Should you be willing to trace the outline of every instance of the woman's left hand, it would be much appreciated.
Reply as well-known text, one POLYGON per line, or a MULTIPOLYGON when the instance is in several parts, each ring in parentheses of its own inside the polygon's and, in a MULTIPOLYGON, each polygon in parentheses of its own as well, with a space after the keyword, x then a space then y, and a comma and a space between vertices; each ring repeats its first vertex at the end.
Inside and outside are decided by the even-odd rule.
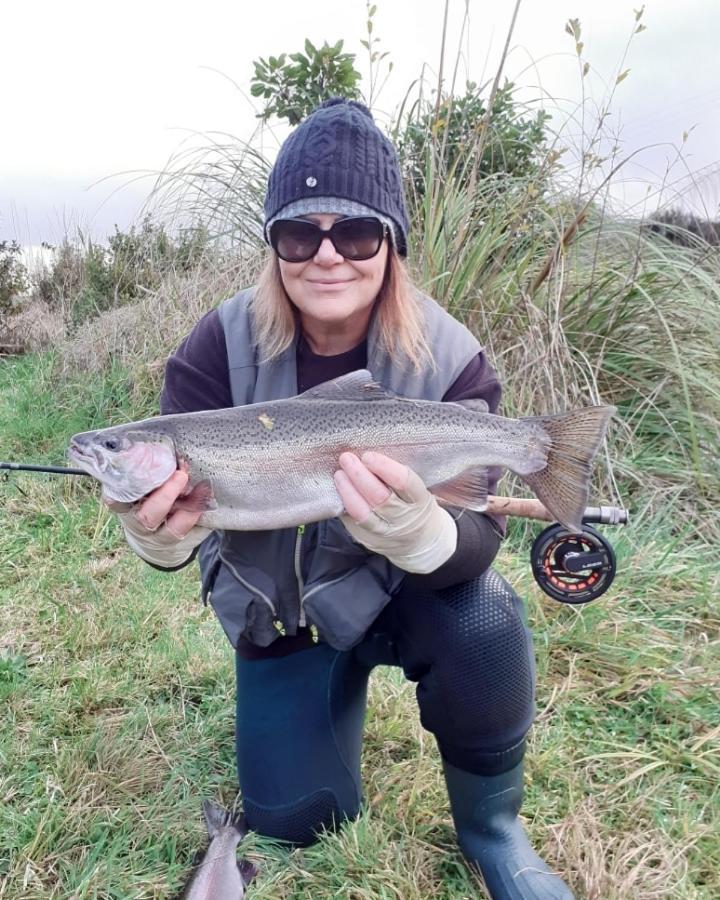
POLYGON ((426 574, 434 571, 451 557, 457 547, 457 528, 451 515, 439 505, 417 474, 410 468, 378 452, 365 452, 361 458, 349 452, 340 455, 340 469, 334 474, 335 484, 347 512, 340 517, 351 536, 370 550, 383 555, 400 568, 408 572, 426 574))

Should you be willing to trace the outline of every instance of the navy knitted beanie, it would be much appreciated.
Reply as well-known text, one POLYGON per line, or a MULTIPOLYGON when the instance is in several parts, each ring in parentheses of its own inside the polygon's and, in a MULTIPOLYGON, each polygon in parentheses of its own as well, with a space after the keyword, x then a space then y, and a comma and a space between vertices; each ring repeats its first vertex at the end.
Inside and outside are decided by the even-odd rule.
POLYGON ((393 223, 396 251, 403 256, 407 254, 407 235, 409 226, 405 204, 401 175, 396 153, 391 141, 377 127, 368 108, 357 102, 335 97, 322 103, 295 129, 282 146, 269 178, 264 207, 266 227, 289 204, 320 198, 340 198, 376 211, 393 223))

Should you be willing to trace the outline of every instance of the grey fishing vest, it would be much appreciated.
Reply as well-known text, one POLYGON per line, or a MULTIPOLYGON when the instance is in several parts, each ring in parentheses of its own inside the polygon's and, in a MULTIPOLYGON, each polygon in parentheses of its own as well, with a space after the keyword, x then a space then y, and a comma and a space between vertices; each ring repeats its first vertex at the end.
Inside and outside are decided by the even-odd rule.
MULTIPOLYGON (((268 531, 218 531, 204 542, 199 552, 203 601, 210 601, 233 647, 241 636, 260 646, 267 646, 283 634, 294 635, 300 626, 315 626, 318 637, 338 649, 347 649, 358 643, 403 581, 404 573, 382 556, 369 551, 353 541, 338 518, 298 527, 268 531)), ((425 323, 425 334, 437 364, 418 373, 395 362, 377 346, 374 321, 368 335, 368 368, 379 383, 404 397, 439 401, 482 347, 469 331, 430 298, 420 294, 425 323)), ((226 342, 233 405, 246 405, 297 396, 296 340, 284 353, 270 361, 260 361, 253 328, 252 288, 240 292, 220 305, 219 314, 226 342)))

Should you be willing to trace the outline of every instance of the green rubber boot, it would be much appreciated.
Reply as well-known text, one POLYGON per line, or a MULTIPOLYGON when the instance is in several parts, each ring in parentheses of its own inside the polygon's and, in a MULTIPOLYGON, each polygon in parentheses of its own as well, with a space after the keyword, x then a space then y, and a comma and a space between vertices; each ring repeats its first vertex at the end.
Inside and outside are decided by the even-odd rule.
POLYGON ((443 759, 444 772, 459 845, 469 864, 480 871, 492 900, 572 900, 573 894, 559 877, 555 875, 532 849, 517 816, 521 805, 523 790, 523 766, 522 759, 513 769, 498 775, 479 775, 460 770, 443 759))

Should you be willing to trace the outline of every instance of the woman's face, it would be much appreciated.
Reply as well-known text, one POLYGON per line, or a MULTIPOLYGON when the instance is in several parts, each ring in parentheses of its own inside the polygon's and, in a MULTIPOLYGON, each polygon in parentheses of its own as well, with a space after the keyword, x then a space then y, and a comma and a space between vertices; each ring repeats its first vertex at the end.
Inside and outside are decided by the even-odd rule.
MULTIPOLYGON (((369 322, 372 308, 382 285, 388 257, 388 243, 386 238, 375 256, 367 260, 355 261, 347 260, 336 251, 331 241, 326 237, 322 242, 315 256, 306 262, 294 263, 279 260, 280 271, 285 289, 291 301, 298 309, 304 326, 332 330, 338 327, 352 327, 369 322)), ((312 214, 304 217, 326 230, 342 216, 334 214, 312 214)))

